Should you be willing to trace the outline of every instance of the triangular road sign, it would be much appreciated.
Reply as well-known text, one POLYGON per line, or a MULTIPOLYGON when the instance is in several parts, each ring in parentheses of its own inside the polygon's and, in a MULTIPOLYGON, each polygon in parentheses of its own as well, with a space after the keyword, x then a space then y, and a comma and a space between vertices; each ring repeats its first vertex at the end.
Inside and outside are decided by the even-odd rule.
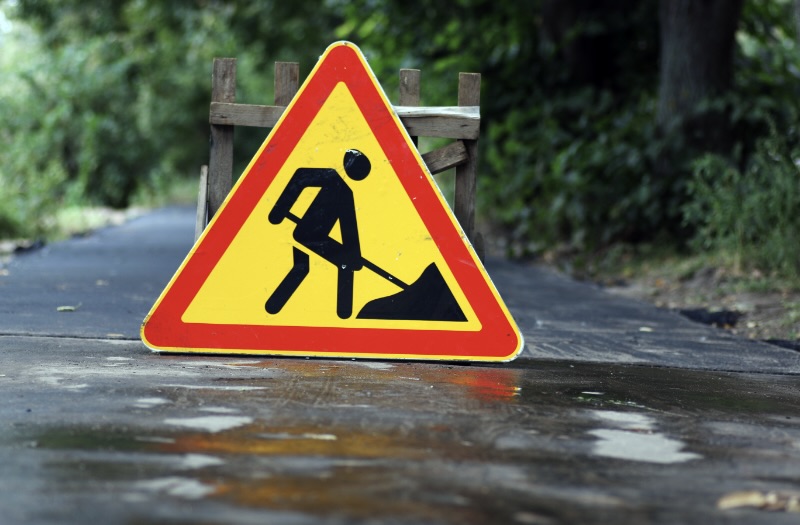
POLYGON ((340 357, 502 361, 513 359, 523 347, 521 334, 357 46, 342 42, 330 45, 143 322, 141 336, 146 345, 156 351, 340 357))

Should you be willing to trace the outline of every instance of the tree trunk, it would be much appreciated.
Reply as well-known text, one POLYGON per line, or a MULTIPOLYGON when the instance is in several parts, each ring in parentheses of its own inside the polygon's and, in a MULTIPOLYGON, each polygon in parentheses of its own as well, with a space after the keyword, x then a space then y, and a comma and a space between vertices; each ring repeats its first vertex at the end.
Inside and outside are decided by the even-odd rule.
POLYGON ((659 98, 657 113, 657 123, 663 133, 677 132, 683 135, 683 143, 691 149, 724 152, 730 147, 730 137, 724 111, 700 111, 699 103, 709 101, 726 93, 731 87, 734 38, 744 0, 661 0, 659 13, 661 42, 661 52, 659 98))
MULTIPOLYGON (((567 82, 572 86, 588 86, 611 89, 617 88, 625 66, 623 58, 635 54, 642 28, 633 26, 630 22, 630 15, 643 0, 545 0, 541 7, 542 26, 544 37, 558 49, 559 59, 563 61, 567 82)), ((656 4, 652 2, 654 10, 656 4)))
POLYGON ((800 0, 794 0, 794 15, 796 32, 795 39, 797 43, 800 43, 800 0))

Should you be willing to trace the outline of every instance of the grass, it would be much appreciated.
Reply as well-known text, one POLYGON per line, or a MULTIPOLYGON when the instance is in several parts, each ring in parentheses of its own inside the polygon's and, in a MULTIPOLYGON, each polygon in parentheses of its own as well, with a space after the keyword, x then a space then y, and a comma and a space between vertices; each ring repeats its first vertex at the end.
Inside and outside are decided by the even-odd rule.
POLYGON ((196 205, 198 196, 199 186, 199 169, 196 177, 188 177, 174 178, 166 182, 162 182, 156 186, 143 189, 137 192, 132 199, 132 206, 151 209, 171 205, 196 205))
POLYGON ((50 241, 57 240, 83 234, 96 229, 108 226, 121 224, 127 220, 142 213, 144 209, 139 207, 122 210, 116 210, 106 207, 84 206, 72 206, 59 210, 46 221, 47 231, 46 239, 50 241))
POLYGON ((723 250, 700 253, 687 252, 668 244, 662 245, 617 245, 593 254, 577 256, 569 262, 556 263, 563 269, 569 270, 575 277, 605 283, 631 279, 659 276, 663 279, 682 282, 690 280, 701 271, 714 270, 726 292, 758 292, 762 293, 800 290, 800 278, 794 275, 783 275, 775 271, 767 273, 752 265, 743 265, 740 258, 730 252, 723 250))

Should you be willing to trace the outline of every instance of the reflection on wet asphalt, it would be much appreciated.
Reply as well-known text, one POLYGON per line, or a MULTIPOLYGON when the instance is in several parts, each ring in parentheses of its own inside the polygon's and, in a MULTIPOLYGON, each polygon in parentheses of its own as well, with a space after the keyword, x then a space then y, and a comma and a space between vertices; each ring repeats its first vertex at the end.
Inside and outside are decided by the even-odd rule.
POLYGON ((90 517, 104 523, 590 523, 686 522, 687 511, 694 522, 722 519, 779 523, 797 515, 717 509, 718 498, 735 490, 796 485, 800 462, 800 377, 749 375, 642 367, 531 361, 494 366, 423 363, 269 359, 162 357, 133 349, 128 360, 88 354, 76 342, 50 363, 33 363, 6 371, 0 380, 15 385, 20 396, 0 412, 6 422, 0 434, 5 488, 24 488, 22 498, 37 498, 37 503, 18 501, 10 490, 0 491, 0 507, 14 523, 78 523, 90 517))
POLYGON ((599 439, 594 445, 593 451, 594 455, 629 460, 656 463, 676 463, 701 458, 698 454, 681 451, 686 446, 683 442, 668 437, 655 431, 655 419, 650 416, 640 413, 597 410, 593 412, 596 417, 607 425, 618 428, 604 428, 594 429, 588 432, 599 439))

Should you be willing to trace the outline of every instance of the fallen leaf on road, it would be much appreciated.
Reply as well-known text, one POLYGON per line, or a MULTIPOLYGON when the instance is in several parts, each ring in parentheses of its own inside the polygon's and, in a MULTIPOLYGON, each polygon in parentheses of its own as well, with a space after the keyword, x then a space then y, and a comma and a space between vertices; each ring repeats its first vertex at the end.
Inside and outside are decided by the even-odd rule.
POLYGON ((70 305, 58 306, 56 310, 59 312, 73 312, 79 309, 82 303, 72 306, 70 305))
POLYGON ((774 491, 765 492, 759 491, 736 491, 725 495, 718 501, 717 506, 720 510, 727 510, 748 507, 771 511, 779 511, 800 513, 800 492, 790 491, 782 491, 778 492, 774 491))

